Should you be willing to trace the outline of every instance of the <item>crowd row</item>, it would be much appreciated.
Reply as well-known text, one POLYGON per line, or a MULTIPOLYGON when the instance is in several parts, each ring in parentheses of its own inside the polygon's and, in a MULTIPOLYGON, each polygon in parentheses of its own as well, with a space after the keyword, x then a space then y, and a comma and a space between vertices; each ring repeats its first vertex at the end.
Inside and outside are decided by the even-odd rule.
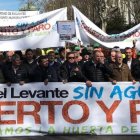
POLYGON ((115 84, 119 81, 132 81, 134 85, 134 83, 140 80, 140 54, 137 55, 137 58, 133 59, 132 54, 132 48, 125 48, 125 59, 119 49, 111 49, 109 55, 105 57, 104 52, 100 49, 93 50, 89 52, 86 48, 81 49, 73 51, 66 52, 66 49, 60 48, 58 52, 54 51, 55 50, 50 50, 47 55, 41 55, 40 53, 36 53, 31 49, 26 50, 24 56, 22 53, 9 51, 4 53, 1 52, 0 56, 3 56, 5 53, 5 57, 1 57, 0 64, 0 83, 6 83, 9 87, 13 83, 18 83, 22 85, 29 82, 44 82, 45 86, 50 82, 64 82, 62 83, 71 82, 85 82, 87 86, 92 86, 92 82, 105 82, 109 81, 115 84))

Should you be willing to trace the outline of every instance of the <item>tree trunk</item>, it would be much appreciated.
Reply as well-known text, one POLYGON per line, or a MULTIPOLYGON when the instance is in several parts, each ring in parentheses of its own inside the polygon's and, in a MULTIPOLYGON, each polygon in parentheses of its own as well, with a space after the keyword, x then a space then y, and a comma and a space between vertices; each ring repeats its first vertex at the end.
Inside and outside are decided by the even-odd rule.
POLYGON ((102 29, 105 33, 106 31, 107 25, 107 21, 106 20, 102 20, 102 29))

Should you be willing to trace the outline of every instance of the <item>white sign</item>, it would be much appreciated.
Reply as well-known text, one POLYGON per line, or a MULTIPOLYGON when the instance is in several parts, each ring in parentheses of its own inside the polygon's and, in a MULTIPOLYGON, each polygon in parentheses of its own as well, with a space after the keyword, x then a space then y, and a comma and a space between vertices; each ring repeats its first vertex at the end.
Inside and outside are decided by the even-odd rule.
POLYGON ((59 34, 63 34, 64 36, 64 34, 69 35, 75 34, 75 25, 74 21, 58 21, 57 25, 58 23, 58 32, 59 34))
POLYGON ((111 82, 94 82, 92 87, 86 87, 85 83, 55 83, 51 82, 46 86, 42 83, 23 84, 25 85, 21 86, 18 84, 12 84, 10 88, 9 86, 0 83, 0 135, 1 137, 14 136, 31 136, 36 135, 59 134, 80 134, 113 135, 140 135, 140 90, 139 83, 133 84, 129 82, 121 82, 116 85, 112 85, 111 82))
POLYGON ((26 18, 21 19, 11 20, 11 22, 7 22, 3 25, 0 26, 0 51, 19 50, 24 50, 28 48, 33 48, 31 49, 37 48, 41 48, 54 47, 63 46, 65 45, 64 42, 60 42, 59 38, 59 34, 57 32, 57 21, 63 20, 67 20, 67 14, 66 16, 67 8, 60 8, 62 9, 55 10, 50 12, 37 15, 26 18))

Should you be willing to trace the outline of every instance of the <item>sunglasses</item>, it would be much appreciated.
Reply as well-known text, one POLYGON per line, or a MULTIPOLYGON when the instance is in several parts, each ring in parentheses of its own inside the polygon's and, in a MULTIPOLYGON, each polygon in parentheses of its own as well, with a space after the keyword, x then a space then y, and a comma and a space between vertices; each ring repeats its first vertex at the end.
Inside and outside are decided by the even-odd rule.
POLYGON ((68 59, 74 59, 76 57, 68 57, 68 59))

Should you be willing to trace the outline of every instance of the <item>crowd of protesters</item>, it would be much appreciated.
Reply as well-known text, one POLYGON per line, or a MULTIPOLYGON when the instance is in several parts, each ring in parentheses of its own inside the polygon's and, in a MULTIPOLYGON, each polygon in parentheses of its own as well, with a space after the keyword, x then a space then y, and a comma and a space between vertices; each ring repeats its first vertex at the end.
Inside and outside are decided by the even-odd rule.
POLYGON ((49 49, 46 53, 42 55, 41 49, 34 49, 36 50, 28 49, 24 52, 20 51, 14 51, 0 52, 0 83, 4 83, 9 86, 13 83, 19 83, 21 86, 25 83, 38 82, 44 82, 45 86, 50 82, 61 82, 65 83, 70 82, 85 82, 87 86, 92 86, 92 82, 112 82, 112 84, 116 84, 119 81, 131 81, 134 85, 138 81, 140 81, 140 53, 138 52, 134 59, 133 48, 126 47, 123 51, 123 55, 119 47, 115 47, 106 51, 101 47, 93 47, 95 48, 90 47, 86 48, 77 46, 72 50, 71 48, 67 49, 65 48, 49 49))

